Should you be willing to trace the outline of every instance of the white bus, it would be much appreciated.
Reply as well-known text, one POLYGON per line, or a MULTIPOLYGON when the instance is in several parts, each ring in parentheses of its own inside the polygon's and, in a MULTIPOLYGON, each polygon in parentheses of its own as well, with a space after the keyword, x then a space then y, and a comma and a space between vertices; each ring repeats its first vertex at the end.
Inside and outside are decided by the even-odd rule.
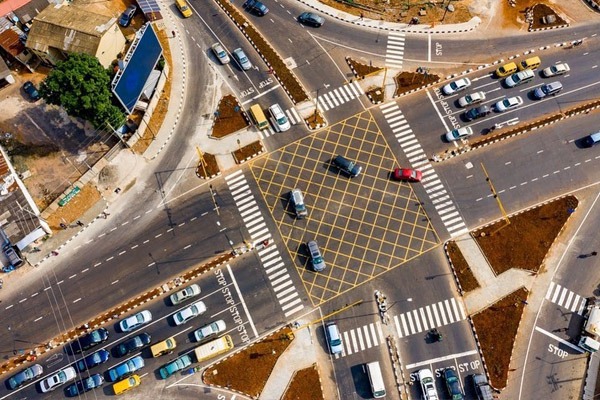
POLYGON ((386 396, 386 392, 384 383, 380 367, 379 362, 370 362, 365 365, 371 388, 372 393, 374 398, 382 398, 386 396))
POLYGON ((231 350, 234 346, 233 342, 230 335, 226 335, 224 336, 206 343, 202 345, 197 347, 194 351, 198 362, 204 361, 231 350))

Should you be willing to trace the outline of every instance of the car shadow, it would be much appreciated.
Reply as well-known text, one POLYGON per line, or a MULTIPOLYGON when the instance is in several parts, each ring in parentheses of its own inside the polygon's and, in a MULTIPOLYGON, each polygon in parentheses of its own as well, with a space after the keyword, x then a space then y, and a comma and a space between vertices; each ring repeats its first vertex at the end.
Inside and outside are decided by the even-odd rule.
POLYGON ((297 254, 297 258, 301 265, 303 265, 306 270, 314 272, 311 267, 309 262, 310 258, 307 243, 303 242, 298 245, 297 254))
POLYGON ((368 399, 372 398, 369 381, 368 377, 365 370, 364 364, 358 364, 350 367, 350 372, 352 377, 356 392, 361 398, 368 399))

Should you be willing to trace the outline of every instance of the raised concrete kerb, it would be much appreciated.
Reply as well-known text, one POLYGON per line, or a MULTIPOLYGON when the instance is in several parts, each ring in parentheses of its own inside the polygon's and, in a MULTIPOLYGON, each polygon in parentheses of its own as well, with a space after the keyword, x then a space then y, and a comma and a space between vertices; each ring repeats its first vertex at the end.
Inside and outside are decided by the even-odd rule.
POLYGON ((447 249, 449 240, 444 243, 444 251, 451 269, 453 275, 460 295, 463 296, 464 292, 461 285, 459 280, 451 258, 449 253, 447 249))
POLYGON ((311 8, 336 19, 342 21, 360 26, 376 29, 391 31, 397 31, 409 33, 428 34, 457 33, 468 32, 473 30, 478 27, 481 22, 480 18, 475 16, 466 23, 441 25, 439 29, 426 25, 410 25, 406 23, 401 23, 385 22, 378 20, 366 19, 358 17, 354 15, 343 12, 336 9, 320 3, 314 0, 298 0, 302 3, 311 8))
POLYGON ((565 28, 570 26, 571 25, 567 23, 565 24, 556 26, 539 28, 535 29, 531 28, 528 28, 528 32, 532 32, 543 31, 552 29, 565 28))

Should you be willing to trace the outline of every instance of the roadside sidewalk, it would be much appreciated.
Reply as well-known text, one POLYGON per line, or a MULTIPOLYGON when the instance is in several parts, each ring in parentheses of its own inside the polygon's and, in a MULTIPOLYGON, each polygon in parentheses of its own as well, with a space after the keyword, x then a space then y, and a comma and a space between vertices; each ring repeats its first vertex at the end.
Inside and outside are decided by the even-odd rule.
POLYGON ((408 33, 424 33, 433 34, 466 32, 471 31, 478 27, 481 22, 480 18, 476 16, 467 22, 458 24, 443 24, 433 27, 428 24, 417 24, 410 25, 406 23, 397 23, 358 17, 354 15, 347 13, 321 3, 317 0, 298 0, 302 3, 310 7, 334 18, 353 24, 370 28, 392 31, 400 31, 408 33))
MULTIPOLYGON (((288 387, 295 372, 309 367, 316 363, 319 372, 323 394, 325 399, 338 399, 337 386, 329 370, 331 363, 328 355, 317 338, 315 331, 319 325, 310 325, 294 331, 295 338, 287 349, 279 358, 260 396, 260 400, 280 400, 288 387)), ((309 314, 297 321, 299 327, 305 324, 312 320, 309 314)))
POLYGON ((481 288, 466 293, 463 297, 466 309, 469 315, 474 314, 482 310, 523 286, 530 289, 534 282, 535 276, 524 270, 512 269, 496 276, 476 242, 468 233, 456 239, 456 243, 472 271, 481 288))

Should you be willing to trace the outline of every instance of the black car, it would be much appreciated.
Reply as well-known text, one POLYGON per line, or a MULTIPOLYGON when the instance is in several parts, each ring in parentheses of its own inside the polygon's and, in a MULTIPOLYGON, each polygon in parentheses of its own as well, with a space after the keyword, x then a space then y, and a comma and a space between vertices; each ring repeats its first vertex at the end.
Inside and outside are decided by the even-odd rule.
POLYGON ((298 16, 297 20, 301 23, 307 25, 313 26, 314 27, 318 27, 322 26, 324 22, 324 18, 314 13, 308 12, 304 12, 298 16))
POLYGON ((458 377, 456 373, 453 369, 447 368, 444 371, 444 376, 446 383, 448 393, 451 397, 452 400, 464 400, 464 395, 462 391, 458 377))
POLYGON ((247 0, 243 5, 243 7, 247 9, 246 10, 259 16, 263 16, 267 14, 269 11, 268 7, 261 2, 257 0, 247 0))
POLYGON ((483 117, 489 114, 490 114, 491 111, 489 107, 485 105, 478 107, 468 110, 464 115, 466 120, 470 121, 476 119, 483 117))
POLYGON ((104 378, 99 374, 94 374, 87 378, 76 382, 68 386, 65 390, 67 396, 72 397, 77 396, 83 393, 101 386, 104 382, 104 378))
POLYGON ((108 361, 110 354, 107 350, 102 349, 92 354, 87 356, 76 363, 76 366, 79 372, 83 372, 96 366, 108 361))
POLYGON ((30 81, 26 81, 23 85, 23 89, 33 101, 38 101, 41 97, 37 89, 34 84, 30 81))
POLYGON ((362 166, 361 166, 350 160, 341 155, 337 155, 333 160, 333 164, 339 169, 347 174, 352 177, 358 176, 362 170, 362 166))
POLYGON ((132 352, 140 349, 150 344, 151 340, 151 336, 145 332, 141 334, 133 337, 129 339, 118 345, 115 349, 116 354, 118 357, 122 357, 132 352))
POLYGON ((73 354, 80 353, 108 340, 109 332, 104 328, 100 328, 83 336, 72 343, 71 342, 71 347, 73 354))
POLYGON ((134 5, 132 4, 127 7, 127 8, 122 14, 119 20, 119 25, 125 27, 129 26, 137 9, 138 8, 134 5))

